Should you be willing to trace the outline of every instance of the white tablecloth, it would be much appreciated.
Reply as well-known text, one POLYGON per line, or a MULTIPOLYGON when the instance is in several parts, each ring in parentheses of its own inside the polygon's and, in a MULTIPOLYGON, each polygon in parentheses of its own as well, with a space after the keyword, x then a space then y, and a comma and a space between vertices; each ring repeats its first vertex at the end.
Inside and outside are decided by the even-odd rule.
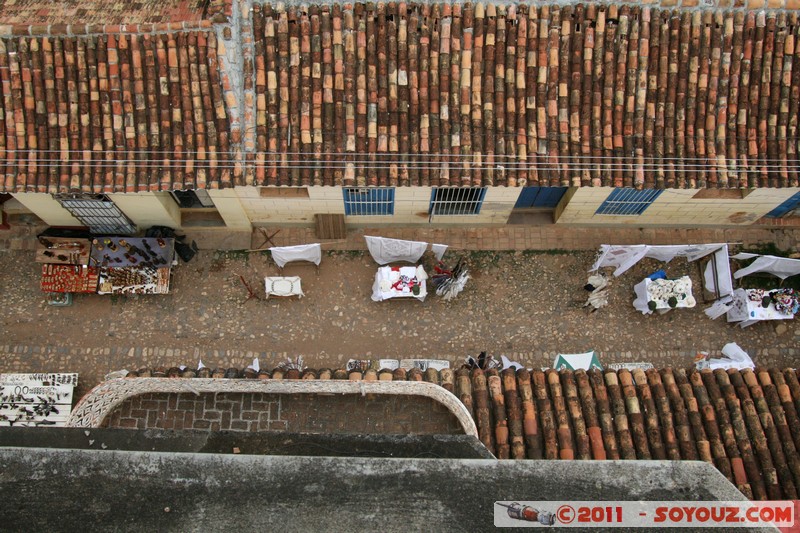
POLYGON ((634 307, 644 314, 650 314, 653 312, 648 306, 649 301, 656 301, 656 310, 662 313, 669 311, 671 308, 668 303, 669 296, 674 294, 678 301, 677 302, 676 308, 692 308, 697 304, 692 294, 692 284, 691 280, 688 276, 684 276, 675 280, 653 280, 646 278, 634 287, 636 298, 633 303, 634 307), (675 286, 686 292, 670 292, 671 286, 675 286), (681 296, 685 294, 685 298, 681 296))
POLYGON ((421 274, 425 273, 421 266, 395 267, 384 266, 378 269, 373 286, 372 301, 381 301, 393 298, 402 298, 411 297, 423 301, 427 295, 426 284, 426 278, 427 274, 418 276, 418 267, 421 274), (414 294, 412 290, 408 285, 413 284, 420 286, 419 294, 414 294), (396 286, 401 279, 406 280, 410 283, 402 283, 403 287, 398 289, 396 286))
POLYGON ((268 299, 270 295, 285 297, 296 296, 300 297, 304 296, 301 286, 301 278, 297 276, 291 277, 266 277, 265 280, 266 296, 268 299))

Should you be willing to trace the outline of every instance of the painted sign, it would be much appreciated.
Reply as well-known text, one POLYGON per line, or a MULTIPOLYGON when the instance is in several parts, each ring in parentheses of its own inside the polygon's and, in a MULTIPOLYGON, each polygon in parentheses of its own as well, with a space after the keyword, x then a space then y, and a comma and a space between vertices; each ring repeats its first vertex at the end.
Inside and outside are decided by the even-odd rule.
POLYGON ((0 426, 11 426, 20 427, 43 426, 63 427, 71 412, 73 391, 78 381, 78 373, 53 374, 49 373, 33 373, 31 374, 0 374, 0 426))

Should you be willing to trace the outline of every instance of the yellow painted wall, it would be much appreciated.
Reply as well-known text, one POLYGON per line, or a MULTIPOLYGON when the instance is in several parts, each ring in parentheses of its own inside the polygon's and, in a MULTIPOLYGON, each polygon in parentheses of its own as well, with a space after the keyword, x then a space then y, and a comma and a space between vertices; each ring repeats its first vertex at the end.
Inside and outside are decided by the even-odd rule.
POLYGON ((583 187, 576 189, 556 221, 560 224, 584 224, 601 225, 605 224, 644 225, 678 225, 695 226, 712 225, 716 226, 749 225, 768 213, 784 201, 800 190, 796 188, 774 189, 756 189, 740 199, 693 199, 698 190, 688 189, 666 189, 640 216, 614 215, 596 215, 595 212, 613 190, 609 187, 583 187))
MULTIPOLYGON (((479 215, 439 216, 434 216, 431 224, 438 225, 505 225, 517 200, 522 189, 518 187, 488 187, 479 215)), ((430 200, 430 192, 429 190, 426 203, 426 213, 430 200)))
POLYGON ((50 226, 83 226, 83 224, 69 213, 65 208, 48 193, 21 193, 13 195, 20 203, 50 226))
POLYGON ((146 229, 152 226, 161 225, 179 229, 181 217, 178 205, 168 192, 142 192, 140 193, 112 194, 107 195, 132 222, 140 229, 146 229))
MULTIPOLYGON (((342 187, 308 187, 308 198, 262 198, 258 187, 238 187, 234 188, 245 212, 253 224, 287 224, 310 225, 314 224, 314 214, 344 214, 342 187)), ((428 212, 431 194, 431 187, 396 187, 394 216, 346 216, 346 224, 354 226, 370 226, 396 224, 408 225, 421 224, 428 224, 428 212)), ((487 191, 480 214, 472 216, 437 216, 432 220, 432 225, 501 225, 506 223, 520 192, 520 188, 490 187, 487 191)))
POLYGON ((308 187, 309 198, 261 198, 259 187, 238 187, 234 188, 245 214, 254 225, 282 224, 313 225, 315 213, 330 214, 344 213, 341 187, 308 187))
POLYGON ((207 191, 219 213, 226 225, 225 227, 229 229, 251 229, 251 222, 241 202, 236 189, 227 188, 229 189, 210 189, 207 191))

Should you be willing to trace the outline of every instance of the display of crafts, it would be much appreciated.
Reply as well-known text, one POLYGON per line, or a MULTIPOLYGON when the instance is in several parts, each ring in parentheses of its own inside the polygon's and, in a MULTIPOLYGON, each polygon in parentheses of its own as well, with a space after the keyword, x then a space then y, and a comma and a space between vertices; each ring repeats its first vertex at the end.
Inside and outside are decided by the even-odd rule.
POLYGON ((679 305, 682 307, 694 307, 696 303, 691 291, 691 280, 687 275, 681 278, 672 280, 668 279, 656 279, 651 281, 647 287, 648 298, 650 302, 654 302, 658 308, 664 308, 668 307, 673 308, 679 305))
POLYGON ((100 275, 100 287, 98 292, 102 294, 159 294, 168 292, 169 276, 169 268, 144 267, 136 268, 114 268, 102 267, 100 275))
POLYGON ((748 299, 752 302, 760 302, 761 306, 766 308, 772 304, 777 311, 785 315, 792 315, 797 314, 800 309, 800 295, 794 289, 788 288, 782 289, 767 290, 757 289, 746 289, 748 299))
POLYGON ((427 275, 422 267, 391 267, 388 276, 381 280, 379 289, 383 292, 389 292, 393 290, 399 293, 408 294, 408 293, 419 294, 422 286, 422 280, 427 279, 427 275))
POLYGON ((91 268, 84 266, 76 266, 49 264, 44 264, 42 267, 41 290, 45 292, 69 293, 74 292, 95 292, 98 285, 98 279, 99 273, 97 268, 91 268))

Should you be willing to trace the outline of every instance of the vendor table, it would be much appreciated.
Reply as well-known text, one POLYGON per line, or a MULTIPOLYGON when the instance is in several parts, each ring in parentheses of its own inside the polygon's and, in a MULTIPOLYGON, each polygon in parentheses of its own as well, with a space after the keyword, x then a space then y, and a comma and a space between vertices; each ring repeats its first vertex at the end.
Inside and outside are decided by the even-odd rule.
POLYGON ((663 314, 673 308, 668 305, 669 298, 674 296, 677 300, 676 308, 692 308, 697 304, 692 294, 692 281, 687 275, 674 280, 646 278, 634 287, 636 298, 633 303, 634 307, 645 315, 654 312, 648 307, 648 302, 652 301, 656 302, 656 311, 663 314))
POLYGON ((301 287, 301 278, 297 276, 291 277, 266 277, 265 280, 266 298, 268 299, 271 295, 283 297, 297 296, 302 298, 304 294, 301 287))
POLYGON ((148 238, 99 236, 92 241, 91 263, 101 266, 100 273, 99 294, 165 294, 169 292, 170 270, 174 256, 174 238, 148 238))
POLYGON ((163 267, 159 268, 139 266, 130 266, 126 267, 101 267, 98 294, 165 294, 169 293, 170 267, 163 267))
POLYGON ((39 237, 36 250, 35 261, 40 263, 57 264, 82 265, 88 265, 89 261, 91 245, 91 241, 87 239, 75 238, 51 237, 39 237))
POLYGON ((160 268, 161 267, 168 267, 172 264, 174 255, 174 239, 170 238, 103 237, 97 237, 92 241, 91 261, 93 265, 108 267, 118 267, 139 266, 160 268))
POLYGON ((785 309, 781 310, 777 309, 775 303, 771 302, 767 307, 763 307, 762 302, 763 297, 779 291, 780 289, 772 291, 766 291, 758 289, 745 289, 741 288, 735 290, 732 295, 732 300, 729 308, 727 312, 727 322, 739 322, 739 326, 743 328, 761 321, 774 320, 783 320, 795 318, 791 309, 785 309))
POLYGON ((424 301, 427 294, 426 284, 427 275, 421 266, 409 266, 397 267, 386 266, 378 268, 373 286, 373 290, 372 301, 381 301, 396 298, 415 298, 420 301, 424 301), (418 294, 414 294, 414 286, 419 287, 418 294))
POLYGON ((41 290, 45 292, 72 293, 93 293, 97 291, 99 275, 99 269, 93 267, 69 265, 49 264, 44 264, 42 267, 41 290))

